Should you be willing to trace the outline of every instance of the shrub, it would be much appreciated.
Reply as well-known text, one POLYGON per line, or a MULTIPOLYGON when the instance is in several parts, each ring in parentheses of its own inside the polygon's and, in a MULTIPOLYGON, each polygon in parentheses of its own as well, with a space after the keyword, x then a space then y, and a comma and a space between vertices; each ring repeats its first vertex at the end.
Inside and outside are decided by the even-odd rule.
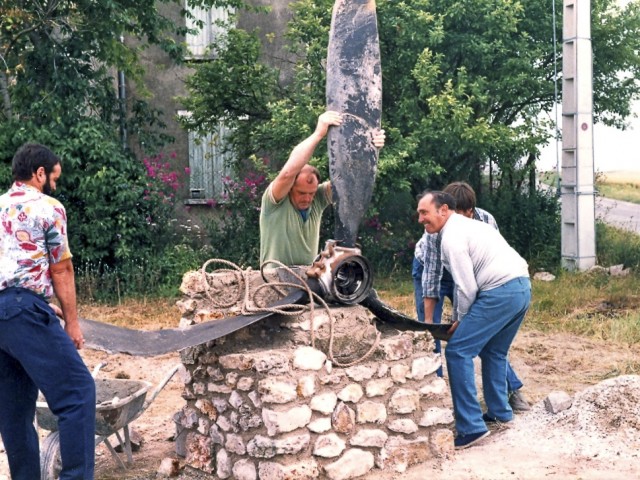
POLYGON ((528 261, 531 271, 548 270, 555 271, 560 267, 561 249, 561 222, 559 202, 553 193, 547 191, 521 192, 505 189, 500 189, 491 196, 482 197, 479 202, 481 206, 491 212, 495 217, 501 233, 513 248, 528 261))
POLYGON ((422 235, 424 230, 422 226, 418 223, 415 211, 416 205, 415 199, 407 192, 396 192, 396 195, 389 195, 378 205, 382 205, 377 210, 371 209, 359 230, 363 253, 372 264, 377 277, 398 272, 406 273, 410 272, 414 254, 414 248, 416 243, 422 235))
POLYGON ((138 297, 155 296, 172 298, 178 296, 183 275, 186 271, 198 269, 212 255, 209 246, 198 249, 186 244, 178 244, 173 246, 169 245, 161 251, 155 254, 139 258, 135 261, 123 262, 115 266, 111 266, 99 263, 83 262, 76 264, 78 297, 84 301, 91 301, 108 302, 116 300, 120 302, 125 297, 138 297))
POLYGON ((243 267, 254 266, 259 266, 260 254, 260 231, 259 226, 260 204, 261 198, 268 184, 265 176, 260 173, 251 171, 243 176, 243 180, 237 181, 229 177, 224 178, 224 193, 219 202, 211 204, 218 209, 218 218, 207 223, 207 231, 210 241, 212 256, 230 261, 243 267))
POLYGON ((606 225, 604 222, 596 221, 596 242, 597 264, 603 266, 607 266, 623 264, 627 268, 631 268, 636 272, 640 267, 640 236, 634 232, 632 232, 606 225))

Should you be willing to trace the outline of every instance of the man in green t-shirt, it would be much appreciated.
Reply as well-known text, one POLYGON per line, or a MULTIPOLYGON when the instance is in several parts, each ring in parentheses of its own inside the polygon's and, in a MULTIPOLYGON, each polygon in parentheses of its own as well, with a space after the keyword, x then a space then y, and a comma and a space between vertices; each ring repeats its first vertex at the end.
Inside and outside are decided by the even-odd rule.
MULTIPOLYGON (((328 111, 319 116, 315 131, 293 149, 289 158, 274 181, 269 185, 262 198, 260 218, 260 261, 275 260, 287 265, 310 265, 318 254, 321 217, 325 208, 332 203, 331 186, 329 180, 320 184, 320 175, 316 168, 308 164, 316 147, 326 135, 330 126, 336 126, 342 124, 342 116, 338 112, 328 111)), ((380 149, 384 144, 384 130, 373 136, 373 144, 380 149)))

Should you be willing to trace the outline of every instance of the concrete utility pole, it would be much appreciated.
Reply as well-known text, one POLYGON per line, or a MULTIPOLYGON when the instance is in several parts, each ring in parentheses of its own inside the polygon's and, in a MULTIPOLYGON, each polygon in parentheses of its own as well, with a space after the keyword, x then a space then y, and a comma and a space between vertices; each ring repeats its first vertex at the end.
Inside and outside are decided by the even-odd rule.
POLYGON ((562 222, 561 241, 562 266, 570 270, 585 270, 595 265, 596 261, 595 238, 595 200, 594 179, 592 93, 592 71, 591 20, 591 0, 564 0, 563 21, 563 60, 562 141, 561 179, 560 190, 562 202, 561 213, 562 222))

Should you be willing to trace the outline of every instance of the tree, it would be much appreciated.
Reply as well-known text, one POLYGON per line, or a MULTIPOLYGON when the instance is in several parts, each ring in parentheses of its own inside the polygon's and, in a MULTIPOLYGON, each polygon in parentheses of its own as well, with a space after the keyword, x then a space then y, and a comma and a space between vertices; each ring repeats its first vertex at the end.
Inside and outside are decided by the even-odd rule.
MULTIPOLYGON (((0 178, 5 188, 9 180, 9 163, 16 149, 25 141, 36 141, 49 145, 63 160, 64 173, 60 190, 68 210, 72 247, 77 259, 113 267, 119 262, 136 260, 163 245, 173 199, 167 175, 160 175, 122 146, 119 130, 121 121, 126 121, 130 132, 146 139, 143 155, 153 159, 167 138, 162 132, 161 112, 150 110, 142 99, 132 103, 126 118, 121 118, 120 103, 115 89, 114 72, 122 71, 144 91, 139 53, 142 49, 157 45, 177 62, 182 62, 184 46, 179 40, 187 31, 186 27, 177 25, 174 19, 162 13, 170 7, 184 15, 189 15, 182 0, 49 0, 42 2, 19 0, 0 0, 0 96, 2 103, 0 114, 0 178)), ((243 6, 239 0, 188 0, 190 6, 243 6)))
MULTIPOLYGON (((481 193, 481 174, 487 166, 495 175, 496 188, 518 191, 527 180, 542 147, 549 141, 552 130, 548 114, 554 106, 554 63, 560 72, 562 46, 553 44, 554 29, 561 40, 561 10, 554 27, 551 0, 378 0, 377 5, 383 76, 383 126, 388 134, 388 145, 381 153, 371 216, 381 228, 398 217, 397 201, 411 203, 411 197, 426 188, 440 187, 452 180, 468 180, 481 193), (385 219, 384 210, 394 212, 385 219)), ((282 87, 270 81, 263 87, 278 99, 261 105, 259 116, 243 111, 242 127, 233 140, 235 146, 244 153, 249 145, 255 154, 259 146, 276 168, 286 157, 288 150, 312 128, 314 120, 325 104, 325 58, 333 0, 301 0, 291 5, 294 11, 288 34, 298 59, 292 84, 282 87)), ((623 8, 614 0, 593 0, 592 12, 594 61, 595 120, 620 126, 629 115, 631 102, 640 96, 640 58, 637 54, 640 35, 640 1, 632 1, 623 8)), ((190 119, 194 127, 223 115, 222 109, 208 109, 200 100, 213 90, 199 71, 189 83, 192 110, 199 112, 190 119)), ((226 92, 237 93, 233 85, 218 82, 215 87, 219 105, 226 92)), ((221 55, 219 71, 238 67, 233 57, 221 55)), ((224 115, 233 115, 233 111, 225 110, 224 115)))
MULTIPOLYGON (((475 178, 479 169, 494 161, 504 174, 516 169, 521 159, 537 155, 539 149, 549 138, 549 124, 541 114, 552 110, 554 103, 554 65, 561 66, 561 47, 553 45, 552 5, 550 0, 519 1, 507 0, 416 0, 409 2, 379 0, 377 5, 383 66, 384 122, 396 142, 401 142, 403 149, 383 152, 381 177, 389 167, 394 175, 402 173, 415 192, 425 186, 425 174, 443 172, 442 183, 454 178, 475 178), (397 163, 389 159, 392 154, 404 159, 400 172, 397 163)), ((295 15, 289 26, 289 35, 295 52, 301 60, 296 66, 296 78, 292 85, 276 88, 272 79, 261 79, 260 86, 280 99, 268 105, 272 115, 265 115, 268 98, 261 105, 260 112, 242 111, 244 122, 255 120, 254 126, 242 134, 247 137, 267 130, 271 132, 262 144, 270 150, 279 146, 272 139, 280 129, 289 131, 291 115, 303 110, 321 110, 324 103, 324 64, 332 4, 332 0, 312 1, 303 0, 292 5, 295 15), (262 129, 266 121, 271 122, 268 129, 262 129)), ((593 4, 594 98, 596 121, 622 126, 629 114, 631 101, 640 97, 640 59, 638 55, 640 24, 640 2, 631 2, 623 9, 613 0, 595 0, 593 4)), ((211 66, 204 66, 190 81, 191 95, 188 106, 201 109, 191 120, 192 126, 202 125, 222 111, 230 118, 235 111, 221 108, 222 98, 236 98, 237 80, 221 77, 214 87, 202 73, 211 66), (206 95, 219 99, 214 108, 207 108, 206 95)), ((236 69, 246 58, 238 52, 244 47, 235 45, 231 56, 222 54, 217 68, 236 69)), ((557 35, 561 39, 561 10, 555 27, 557 35)), ((308 122, 312 124, 314 115, 307 115, 308 122)), ((256 66, 258 53, 252 52, 256 66)))

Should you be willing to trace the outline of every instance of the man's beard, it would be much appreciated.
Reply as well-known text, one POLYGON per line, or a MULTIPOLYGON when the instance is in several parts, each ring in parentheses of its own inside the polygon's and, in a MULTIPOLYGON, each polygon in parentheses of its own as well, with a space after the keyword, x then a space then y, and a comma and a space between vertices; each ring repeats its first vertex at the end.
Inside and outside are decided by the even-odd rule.
POLYGON ((45 195, 51 196, 52 192, 52 190, 50 182, 50 174, 47 174, 46 177, 46 181, 44 185, 43 186, 42 190, 45 195))

